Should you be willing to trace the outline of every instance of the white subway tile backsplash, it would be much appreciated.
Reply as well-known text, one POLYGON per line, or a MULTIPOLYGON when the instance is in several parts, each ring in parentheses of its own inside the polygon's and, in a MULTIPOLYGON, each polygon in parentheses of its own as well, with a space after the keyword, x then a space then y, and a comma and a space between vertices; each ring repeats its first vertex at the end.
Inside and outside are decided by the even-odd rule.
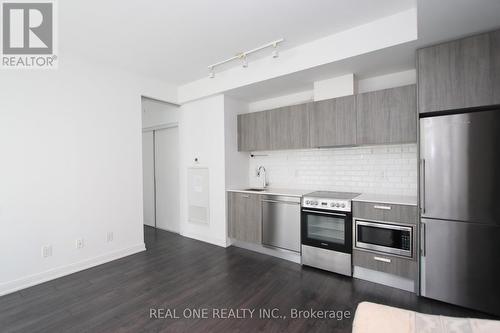
POLYGON ((276 188, 293 188, 317 190, 331 190, 404 195, 417 195, 417 149, 416 144, 397 145, 306 150, 275 151, 265 152, 265 156, 257 156, 250 158, 249 181, 251 186, 258 186, 262 183, 256 176, 256 170, 261 164, 266 168, 269 185, 276 188))

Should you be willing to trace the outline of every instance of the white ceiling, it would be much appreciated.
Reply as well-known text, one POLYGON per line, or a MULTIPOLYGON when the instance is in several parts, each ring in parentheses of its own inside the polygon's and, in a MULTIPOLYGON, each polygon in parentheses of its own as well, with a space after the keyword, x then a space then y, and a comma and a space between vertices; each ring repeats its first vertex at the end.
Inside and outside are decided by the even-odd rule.
POLYGON ((206 76, 208 65, 233 55, 239 51, 247 50, 278 38, 286 38, 283 49, 310 41, 414 7, 418 9, 418 41, 401 45, 236 89, 228 94, 250 101, 273 97, 312 88, 313 81, 353 72, 361 78, 414 68, 414 51, 419 47, 454 38, 500 27, 500 0, 276 0, 87 0, 83 1, 59 1, 59 48, 61 54, 74 53, 90 60, 124 68, 142 75, 159 79, 173 84, 180 85, 206 76))
POLYGON ((157 78, 178 85, 207 76, 207 66, 231 56, 238 52, 250 49, 281 37, 287 38, 282 48, 288 48, 402 11, 415 7, 415 0, 308 0, 162 0, 88 0, 84 1, 59 1, 59 46, 61 53, 73 53, 92 60, 121 67, 143 75, 157 78))

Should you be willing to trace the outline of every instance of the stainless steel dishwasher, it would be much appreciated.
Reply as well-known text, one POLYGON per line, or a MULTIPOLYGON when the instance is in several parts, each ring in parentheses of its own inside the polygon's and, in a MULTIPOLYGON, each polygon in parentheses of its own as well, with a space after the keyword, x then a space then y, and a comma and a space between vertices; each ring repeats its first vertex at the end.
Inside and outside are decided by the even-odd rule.
POLYGON ((300 198, 296 197, 269 195, 263 195, 262 199, 262 243, 265 245, 293 251, 300 252, 300 219, 301 215, 300 198))

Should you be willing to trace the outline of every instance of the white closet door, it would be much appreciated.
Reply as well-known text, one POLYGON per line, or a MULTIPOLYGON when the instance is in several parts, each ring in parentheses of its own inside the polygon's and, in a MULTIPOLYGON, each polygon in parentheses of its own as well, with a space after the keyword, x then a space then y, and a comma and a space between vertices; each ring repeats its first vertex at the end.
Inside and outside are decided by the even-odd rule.
POLYGON ((143 214, 144 224, 150 226, 155 226, 155 211, 154 188, 154 154, 153 131, 149 132, 144 132, 142 137, 143 165, 143 214))
POLYGON ((175 232, 179 232, 180 219, 179 214, 179 155, 179 148, 178 127, 174 127, 155 131, 155 148, 156 192, 156 227, 166 230, 175 232))

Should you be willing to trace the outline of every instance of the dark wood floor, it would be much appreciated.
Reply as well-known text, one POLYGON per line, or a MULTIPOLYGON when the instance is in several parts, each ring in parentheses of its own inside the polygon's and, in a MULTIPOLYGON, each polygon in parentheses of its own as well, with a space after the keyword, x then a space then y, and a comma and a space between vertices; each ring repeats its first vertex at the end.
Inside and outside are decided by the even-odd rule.
POLYGON ((146 227, 145 232, 147 251, 26 289, 0 298, 0 332, 253 332, 351 332, 352 318, 338 321, 334 319, 290 319, 289 314, 290 309, 340 310, 354 312, 357 304, 362 301, 371 301, 427 313, 444 315, 486 317, 482 314, 416 296, 410 293, 372 283, 308 268, 282 260, 233 247, 226 249, 182 237, 178 235, 146 227), (182 317, 184 309, 195 309, 208 308, 211 317, 212 309, 223 308, 243 309, 278 308, 285 319, 150 319, 150 308, 176 309, 177 315, 182 317))

